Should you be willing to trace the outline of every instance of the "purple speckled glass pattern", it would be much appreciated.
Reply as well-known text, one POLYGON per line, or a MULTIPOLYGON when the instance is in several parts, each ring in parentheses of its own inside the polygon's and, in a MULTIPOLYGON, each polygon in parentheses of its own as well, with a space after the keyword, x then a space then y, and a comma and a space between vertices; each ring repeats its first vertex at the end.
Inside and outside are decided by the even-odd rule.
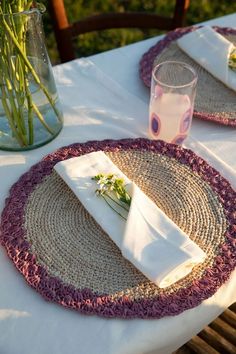
POLYGON ((161 127, 161 121, 159 117, 154 113, 152 113, 151 116, 151 120, 150 124, 152 133, 157 137, 159 134, 161 127))
POLYGON ((172 143, 175 144, 181 145, 187 137, 187 135, 178 135, 173 139, 172 143))
POLYGON ((182 134, 186 133, 189 129, 191 124, 192 118, 192 108, 189 108, 184 114, 181 121, 180 126, 180 133, 182 134))
MULTIPOLYGON (((140 61, 139 73, 142 80, 147 87, 151 87, 151 80, 152 70, 153 64, 157 56, 165 49, 169 46, 172 41, 175 41, 183 36, 188 33, 196 30, 202 26, 190 26, 192 27, 178 28, 175 30, 168 33, 162 40, 158 41, 156 45, 152 46, 146 53, 144 53, 140 61)), ((201 119, 210 121, 229 126, 236 127, 236 118, 232 119, 219 117, 214 114, 205 112, 199 112, 195 110, 194 113, 194 117, 201 119)), ((213 26, 214 29, 219 33, 223 35, 231 34, 236 35, 236 29, 223 27, 213 26)))
POLYGON ((24 174, 20 178, 11 188, 2 213, 0 231, 0 241, 18 270, 22 273, 29 285, 40 293, 46 300, 55 302, 65 307, 73 309, 85 314, 92 314, 104 317, 135 318, 160 318, 164 316, 178 315, 185 310, 193 308, 214 294, 221 285, 227 281, 236 264, 236 193, 232 188, 227 180, 222 177, 218 172, 190 150, 184 149, 180 146, 166 143, 162 141, 152 141, 145 139, 125 139, 121 140, 113 140, 95 141, 63 147, 45 157, 24 174), (63 283, 61 279, 51 276, 44 267, 37 262, 37 256, 30 251, 30 244, 26 241, 24 225, 24 214, 28 199, 33 191, 43 180, 45 176, 50 175, 55 164, 60 161, 73 157, 100 150, 114 152, 129 149, 141 149, 170 157, 187 166, 209 184, 223 207, 228 224, 224 241, 221 245, 212 267, 206 269, 202 277, 193 281, 187 288, 182 288, 168 295, 161 295, 155 298, 132 301, 127 295, 121 297, 117 300, 112 299, 109 295, 93 293, 89 288, 77 289, 70 285, 63 283))

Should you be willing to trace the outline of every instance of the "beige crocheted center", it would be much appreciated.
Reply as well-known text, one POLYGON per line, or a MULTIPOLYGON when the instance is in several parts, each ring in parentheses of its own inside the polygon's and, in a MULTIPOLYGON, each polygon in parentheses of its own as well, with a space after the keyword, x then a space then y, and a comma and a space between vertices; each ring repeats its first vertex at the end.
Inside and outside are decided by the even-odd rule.
POLYGON ((204 263, 194 268, 190 275, 177 283, 165 289, 160 289, 150 281, 122 256, 120 251, 109 237, 88 213, 73 193, 61 178, 54 171, 42 181, 30 195, 25 212, 25 228, 27 232, 27 238, 30 243, 39 263, 46 267, 50 275, 57 276, 65 283, 74 285, 77 289, 88 288, 100 294, 108 294, 116 298, 127 293, 131 299, 150 298, 160 294, 168 294, 188 285, 192 280, 200 277, 206 267, 211 266, 219 246, 223 242, 227 224, 222 207, 212 189, 196 174, 191 171, 189 167, 180 163, 174 159, 156 153, 139 150, 128 150, 106 153, 116 165, 132 180, 195 242, 207 253, 207 258, 204 263))

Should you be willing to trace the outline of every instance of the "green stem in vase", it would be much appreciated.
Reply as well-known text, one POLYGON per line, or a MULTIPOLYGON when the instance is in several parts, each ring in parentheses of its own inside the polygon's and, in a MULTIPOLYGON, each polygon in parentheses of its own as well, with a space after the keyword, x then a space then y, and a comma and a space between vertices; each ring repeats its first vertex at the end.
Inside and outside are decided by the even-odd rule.
POLYGON ((41 82, 38 76, 30 62, 20 46, 18 42, 10 28, 5 20, 6 19, 3 19, 3 23, 7 31, 13 42, 18 50, 19 53, 24 61, 26 66, 27 66, 31 73, 35 81, 39 86, 40 88, 44 93, 52 107, 56 115, 59 116, 59 113, 54 104, 54 102, 48 91, 44 85, 41 82))
POLYGON ((46 122, 42 114, 34 101, 30 87, 29 74, 33 79, 36 86, 43 92, 52 108, 58 120, 61 118, 60 113, 57 108, 54 100, 41 80, 27 56, 26 47, 26 35, 28 18, 26 12, 30 10, 35 5, 34 1, 22 0, 9 1, 3 0, 0 3, 0 17, 1 21, 0 32, 0 77, 1 83, 0 90, 2 106, 12 131, 12 134, 20 146, 32 145, 34 142, 34 128, 33 121, 35 116, 52 137, 55 133, 46 122))
MULTIPOLYGON (((18 133, 15 137, 21 146, 27 144, 26 131, 21 109, 21 99, 17 93, 15 89, 13 89, 12 80, 12 69, 11 62, 7 61, 7 58, 4 54, 1 59, 1 64, 5 85, 2 85, 2 96, 3 94, 6 101, 6 98, 9 102, 10 110, 10 114, 12 118, 15 125, 15 127, 18 133)), ((9 119, 9 112, 5 112, 7 116, 9 119)))
POLYGON ((53 132, 45 121, 42 115, 39 110, 35 104, 36 103, 32 103, 32 107, 34 110, 38 118, 44 127, 47 129, 49 133, 53 135, 54 134, 53 132))
POLYGON ((9 120, 11 120, 15 127, 14 132, 17 131, 17 135, 15 135, 15 136, 20 144, 20 145, 24 145, 26 143, 24 122, 21 118, 19 113, 21 112, 17 109, 15 94, 12 89, 11 81, 9 80, 9 76, 4 69, 6 68, 6 61, 5 63, 3 56, 2 58, 3 62, 2 69, 3 67, 3 72, 5 75, 5 85, 2 85, 2 96, 4 99, 5 103, 4 107, 6 107, 7 101, 9 102, 8 108, 9 109, 5 112, 9 120))
POLYGON ((29 143, 30 145, 33 144, 34 138, 33 119, 33 103, 31 94, 28 87, 28 83, 25 77, 25 84, 26 96, 28 108, 28 121, 29 139, 29 143))
POLYGON ((10 108, 8 106, 7 97, 4 89, 2 89, 2 101, 3 107, 7 116, 10 126, 12 130, 13 134, 17 140, 18 142, 21 146, 25 144, 24 143, 16 128, 14 120, 12 116, 12 114, 10 108))

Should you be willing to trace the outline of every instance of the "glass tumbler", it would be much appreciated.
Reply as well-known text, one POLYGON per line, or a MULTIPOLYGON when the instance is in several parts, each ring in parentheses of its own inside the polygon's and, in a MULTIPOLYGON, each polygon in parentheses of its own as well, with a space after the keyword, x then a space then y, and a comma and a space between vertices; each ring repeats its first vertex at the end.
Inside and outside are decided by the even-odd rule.
POLYGON ((183 62, 171 61, 167 61, 159 64, 154 67, 152 72, 151 91, 149 110, 149 133, 152 139, 157 139, 176 144, 182 144, 189 132, 191 125, 196 89, 197 79, 197 75, 194 69, 189 65, 183 62))

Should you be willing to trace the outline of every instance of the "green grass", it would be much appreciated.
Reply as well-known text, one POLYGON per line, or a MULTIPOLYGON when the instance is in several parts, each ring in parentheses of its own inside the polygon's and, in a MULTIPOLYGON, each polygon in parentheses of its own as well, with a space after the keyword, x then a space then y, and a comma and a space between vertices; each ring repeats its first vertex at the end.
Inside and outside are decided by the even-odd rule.
MULTIPOLYGON (((70 21, 78 20, 92 14, 104 12, 110 12, 114 11, 118 12, 131 11, 144 11, 154 13, 159 13, 167 16, 171 14, 174 6, 174 0, 122 0, 118 1, 106 0, 64 0, 67 13, 70 21)), ((143 31, 136 29, 132 30, 124 29, 116 30, 111 30, 89 33, 79 37, 75 44, 78 52, 78 56, 88 56, 103 51, 118 47, 141 40, 160 33, 156 30, 143 31)), ((236 0, 191 0, 189 9, 186 20, 186 25, 190 25, 236 12, 236 0)), ((47 12, 44 18, 44 24, 49 55, 53 63, 57 63, 59 59, 50 18, 47 12)), ((48 1, 44 0, 42 2, 47 6, 48 1)))

